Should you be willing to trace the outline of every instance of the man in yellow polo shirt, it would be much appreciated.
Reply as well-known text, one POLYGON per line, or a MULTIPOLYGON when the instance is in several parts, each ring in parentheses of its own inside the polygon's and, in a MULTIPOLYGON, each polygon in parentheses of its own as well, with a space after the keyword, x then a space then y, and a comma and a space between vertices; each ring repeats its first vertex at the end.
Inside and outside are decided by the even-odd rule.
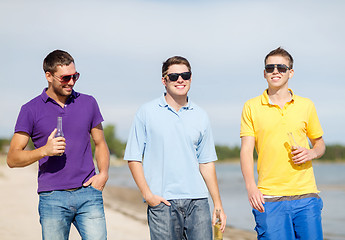
POLYGON ((325 145, 322 137, 323 133, 313 102, 308 99, 295 95, 292 90, 288 88, 288 81, 294 74, 292 57, 285 49, 277 48, 269 53, 265 59, 265 65, 264 76, 269 86, 262 95, 249 100, 244 104, 241 121, 241 167, 247 190, 249 201, 253 209, 258 239, 274 239, 284 240, 303 239, 307 240, 314 239, 322 239, 321 211, 323 204, 318 194, 312 166, 312 160, 321 157, 325 151, 325 145), (254 165, 253 156, 254 146, 258 154, 257 170, 258 174, 258 183, 256 184, 254 176, 254 165), (309 146, 308 137, 312 146, 311 150, 309 146))

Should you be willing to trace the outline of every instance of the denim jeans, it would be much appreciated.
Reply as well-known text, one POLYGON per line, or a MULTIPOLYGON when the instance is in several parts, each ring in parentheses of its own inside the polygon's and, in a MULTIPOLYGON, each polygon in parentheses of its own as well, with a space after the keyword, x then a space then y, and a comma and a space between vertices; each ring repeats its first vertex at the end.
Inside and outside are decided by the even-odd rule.
POLYGON ((168 206, 163 203, 161 203, 157 206, 152 207, 148 205, 148 224, 149 222, 151 240, 193 240, 212 240, 212 227, 210 210, 207 197, 202 199, 183 199, 169 200, 172 206, 168 206))
POLYGON ((72 222, 77 229, 83 240, 103 240, 107 239, 106 225, 103 202, 102 192, 90 186, 71 191, 66 190, 62 191, 57 191, 43 192, 39 194, 39 207, 40 221, 42 228, 42 240, 68 240, 71 224, 72 222))

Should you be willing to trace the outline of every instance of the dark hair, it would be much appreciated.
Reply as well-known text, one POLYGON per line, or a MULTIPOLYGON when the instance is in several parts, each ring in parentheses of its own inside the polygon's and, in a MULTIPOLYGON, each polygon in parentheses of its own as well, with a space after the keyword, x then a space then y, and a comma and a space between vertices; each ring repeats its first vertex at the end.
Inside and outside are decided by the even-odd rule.
POLYGON ((178 64, 182 64, 186 65, 189 71, 191 71, 191 67, 189 62, 186 58, 179 56, 174 56, 172 57, 171 57, 164 62, 163 61, 162 70, 162 77, 165 77, 168 71, 168 68, 172 65, 178 64))
POLYGON ((55 73, 57 70, 57 66, 62 66, 66 65, 67 66, 72 63, 74 63, 74 60, 72 56, 68 53, 62 50, 54 50, 53 52, 49 53, 46 57, 43 62, 43 68, 44 72, 46 72, 55 73))
POLYGON ((293 58, 286 50, 281 47, 276 48, 278 49, 273 50, 266 56, 264 62, 266 66, 266 62, 268 58, 268 57, 272 56, 279 55, 286 58, 289 62, 289 68, 292 69, 293 67, 293 58))

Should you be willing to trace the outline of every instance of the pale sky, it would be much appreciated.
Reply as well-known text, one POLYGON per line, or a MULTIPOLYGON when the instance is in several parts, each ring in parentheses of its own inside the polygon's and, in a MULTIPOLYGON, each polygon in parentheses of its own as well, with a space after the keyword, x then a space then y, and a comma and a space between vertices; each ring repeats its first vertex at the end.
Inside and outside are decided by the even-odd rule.
POLYGON ((272 1, 237 0, 219 1, 155 1, 133 0, 119 1, 101 0, 97 1, 85 0, 37 1, 1 0, 0 5, 0 70, 2 113, 0 119, 0 137, 11 137, 20 107, 29 100, 40 94, 47 84, 42 67, 43 58, 50 52, 56 49, 66 50, 74 57, 77 69, 81 76, 75 87, 76 91, 92 95, 97 99, 105 121, 104 125, 115 124, 118 136, 125 142, 129 133, 129 129, 136 111, 144 103, 161 96, 164 90, 161 80, 161 66, 163 61, 174 55, 184 56, 191 62, 193 75, 190 99, 208 112, 211 121, 215 143, 231 146, 240 145, 240 117, 243 105, 246 100, 262 94, 268 84, 263 77, 264 58, 267 53, 279 46, 283 47, 291 53, 295 61, 294 67, 295 75, 290 81, 289 85, 297 95, 310 98, 315 104, 324 132, 325 144, 344 143, 345 99, 344 59, 345 53, 345 1, 298 1, 272 1))

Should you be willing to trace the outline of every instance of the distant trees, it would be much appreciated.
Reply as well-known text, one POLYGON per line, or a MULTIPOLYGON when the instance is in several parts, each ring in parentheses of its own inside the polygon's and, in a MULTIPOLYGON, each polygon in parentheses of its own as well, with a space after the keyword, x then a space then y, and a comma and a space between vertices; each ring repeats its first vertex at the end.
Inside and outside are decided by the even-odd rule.
POLYGON ((326 150, 325 154, 321 157, 321 159, 326 160, 335 160, 333 161, 340 160, 345 160, 345 146, 344 146, 337 144, 335 145, 328 145, 326 146, 326 150))
MULTIPOLYGON (((110 124, 105 126, 104 127, 104 133, 105 139, 108 145, 110 153, 114 155, 118 158, 123 158, 125 149, 126 143, 121 141, 116 134, 116 129, 115 125, 110 124)), ((216 149, 217 155, 219 160, 240 160, 240 146, 231 147, 223 145, 216 145, 216 149)), ((345 146, 336 144, 326 146, 326 151, 324 155, 320 160, 341 161, 345 161, 345 146)), ((0 139, 0 154, 6 154, 10 143, 10 139, 0 139)), ((31 138, 28 144, 28 149, 33 149, 34 147, 31 138)), ((94 153, 94 144, 91 139, 92 149, 94 153)), ((254 158, 257 159, 256 151, 254 151, 254 158)))
MULTIPOLYGON (((345 159, 345 146, 337 144, 333 145, 327 145, 325 154, 320 158, 321 160, 338 161, 344 161, 345 159)), ((219 160, 239 160, 240 156, 240 147, 236 146, 235 147, 221 146, 216 146, 216 150, 217 154, 219 160)), ((257 154, 255 150, 254 151, 254 159, 257 159, 257 154)))
MULTIPOLYGON (((240 158, 240 148, 239 146, 231 147, 224 145, 216 145, 215 147, 218 159, 221 161, 224 160, 239 160, 240 158)), ((255 150, 254 153, 254 159, 257 159, 257 154, 255 150)))
POLYGON ((104 128, 104 134, 106 142, 107 142, 110 153, 115 155, 115 156, 119 158, 123 158, 126 144, 119 139, 116 135, 116 130, 115 125, 106 125, 104 128))
MULTIPOLYGON (((116 135, 116 130, 115 125, 110 124, 105 126, 104 126, 103 130, 104 132, 104 136, 108 146, 110 153, 110 154, 114 155, 118 158, 123 158, 125 149, 126 143, 122 142, 116 135)), ((92 152, 94 153, 94 143, 91 137, 92 152)))
POLYGON ((215 149, 216 149, 217 156, 219 160, 234 159, 239 159, 240 157, 240 148, 237 146, 231 148, 227 146, 223 145, 216 145, 215 149))

